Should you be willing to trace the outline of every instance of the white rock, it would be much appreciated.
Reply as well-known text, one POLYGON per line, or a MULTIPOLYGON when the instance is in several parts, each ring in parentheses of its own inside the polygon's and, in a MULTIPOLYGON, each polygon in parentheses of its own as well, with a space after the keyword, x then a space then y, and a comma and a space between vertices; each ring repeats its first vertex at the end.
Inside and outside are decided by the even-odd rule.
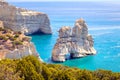
POLYGON ((48 16, 44 13, 32 11, 24 9, 18 8, 9 4, 6 2, 2 0, 1 2, 0 0, 0 20, 3 21, 3 22, 5 26, 6 27, 11 29, 15 31, 20 31, 26 34, 32 34, 36 32, 41 32, 46 34, 50 34, 52 33, 50 25, 50 22, 48 16))
POLYGON ((60 62, 64 62, 66 59, 67 58, 66 55, 70 54, 71 59, 72 58, 76 58, 83 57, 89 55, 96 54, 96 50, 93 48, 93 44, 94 44, 92 36, 88 34, 88 29, 86 24, 84 20, 82 19, 80 19, 76 21, 75 25, 71 30, 71 28, 67 26, 63 27, 59 30, 59 37, 53 49, 52 54, 52 60, 55 61, 60 62))

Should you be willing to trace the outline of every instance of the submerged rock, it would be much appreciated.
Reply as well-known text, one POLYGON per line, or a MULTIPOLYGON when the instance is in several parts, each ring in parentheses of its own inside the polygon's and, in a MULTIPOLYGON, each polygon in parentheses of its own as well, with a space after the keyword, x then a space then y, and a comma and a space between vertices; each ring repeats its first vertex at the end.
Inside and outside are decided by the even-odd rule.
POLYGON ((59 38, 58 38, 56 43, 53 49, 52 54, 52 60, 55 61, 59 62, 63 62, 69 57, 67 56, 68 54, 70 58, 76 58, 83 57, 87 55, 91 55, 96 54, 96 51, 93 46, 94 42, 92 37, 89 33, 88 35, 88 28, 84 20, 82 19, 78 19, 75 23, 74 27, 71 29, 70 27, 66 26, 62 27, 59 31, 59 38))
POLYGON ((14 31, 20 31, 24 33, 25 34, 32 34, 37 32, 41 32, 45 34, 50 34, 52 33, 50 25, 50 22, 48 16, 44 13, 33 11, 28 10, 26 9, 18 8, 9 4, 3 0, 0 0, 0 20, 3 21, 5 27, 8 28, 12 29, 14 31))

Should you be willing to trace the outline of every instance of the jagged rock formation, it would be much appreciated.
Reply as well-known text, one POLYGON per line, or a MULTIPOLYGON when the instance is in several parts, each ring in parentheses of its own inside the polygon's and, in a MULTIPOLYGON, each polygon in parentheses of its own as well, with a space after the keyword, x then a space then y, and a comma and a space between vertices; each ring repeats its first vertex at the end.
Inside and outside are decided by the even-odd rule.
POLYGON ((71 28, 67 26, 63 27, 59 30, 59 37, 56 44, 55 45, 52 52, 52 59, 53 61, 64 62, 66 59, 69 54, 70 59, 71 58, 74 58, 83 57, 87 55, 96 54, 96 50, 94 49, 93 44, 94 43, 93 40, 92 36, 88 34, 88 29, 86 24, 84 20, 82 19, 78 19, 80 20, 77 20, 73 28, 71 30, 71 28))
MULTIPOLYGON (((9 29, 5 29, 3 28, 5 27, 1 26, 2 24, 0 24, 0 60, 3 59, 8 58, 12 59, 16 59, 21 58, 25 56, 32 55, 39 57, 39 55, 36 50, 33 44, 32 42, 31 44, 31 38, 26 36, 20 32, 14 32, 9 29)), ((2 21, 0 21, 1 23, 2 23, 2 21)))
POLYGON ((26 34, 32 34, 37 32, 41 32, 47 34, 51 34, 52 32, 50 26, 50 22, 48 16, 44 13, 32 11, 20 8, 18 8, 9 4, 3 0, 0 0, 0 20, 3 21, 5 27, 12 29, 14 31, 20 31, 26 34))

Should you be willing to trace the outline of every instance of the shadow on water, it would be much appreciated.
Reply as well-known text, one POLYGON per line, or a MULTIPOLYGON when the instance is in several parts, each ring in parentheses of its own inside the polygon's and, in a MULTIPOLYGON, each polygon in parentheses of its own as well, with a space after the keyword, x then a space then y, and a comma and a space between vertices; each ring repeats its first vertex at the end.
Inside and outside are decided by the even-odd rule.
POLYGON ((94 55, 90 55, 88 56, 79 58, 71 59, 68 60, 63 63, 60 63, 71 67, 79 67, 80 65, 89 66, 89 63, 92 64, 94 63, 94 55))
POLYGON ((29 36, 38 35, 42 36, 43 35, 53 35, 51 34, 46 34, 42 32, 38 31, 33 33, 29 35, 26 36, 29 36))
MULTIPOLYGON (((82 67, 88 66, 92 66, 93 68, 94 64, 93 66, 94 62, 94 55, 84 56, 86 57, 74 58, 75 59, 71 58, 70 54, 69 54, 67 55, 66 56, 66 61, 65 62, 61 62, 57 61, 56 63, 56 61, 52 61, 52 58, 50 56, 49 59, 48 58, 47 63, 57 64, 61 64, 72 67, 79 67, 81 65, 85 65, 82 67), (90 63, 90 64, 89 65, 89 63, 90 63)), ((84 68, 83 67, 83 69, 84 69, 84 68)))

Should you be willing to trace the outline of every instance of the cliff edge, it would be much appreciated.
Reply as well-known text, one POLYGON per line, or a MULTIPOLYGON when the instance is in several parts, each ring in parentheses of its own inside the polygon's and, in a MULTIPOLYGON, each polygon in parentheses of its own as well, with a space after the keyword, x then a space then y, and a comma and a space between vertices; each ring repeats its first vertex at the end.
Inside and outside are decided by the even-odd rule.
POLYGON ((96 54, 96 50, 94 49, 93 44, 94 44, 92 36, 89 34, 88 33, 88 28, 84 20, 83 19, 80 19, 76 20, 76 22, 73 28, 71 30, 71 28, 67 26, 63 27, 59 30, 59 38, 58 38, 56 43, 53 49, 52 54, 52 60, 55 61, 60 62, 64 62, 66 59, 71 58, 76 58, 83 57, 89 55, 96 54))
POLYGON ((31 43, 31 38, 27 36, 26 37, 23 33, 19 32, 13 32, 12 30, 8 29, 4 29, 3 24, 2 20, 1 22, 0 20, 0 60, 3 59, 9 58, 10 59, 18 59, 29 55, 33 55, 39 57, 39 55, 36 50, 32 42, 31 43))
POLYGON ((21 31, 23 33, 28 35, 29 34, 38 33, 36 32, 41 32, 45 34, 50 34, 52 33, 50 25, 50 21, 47 15, 44 13, 33 11, 28 10, 20 8, 14 7, 16 6, 11 5, 5 1, 4 0, 0 0, 0 20, 3 21, 5 28, 9 28, 13 30, 14 31, 21 31))

